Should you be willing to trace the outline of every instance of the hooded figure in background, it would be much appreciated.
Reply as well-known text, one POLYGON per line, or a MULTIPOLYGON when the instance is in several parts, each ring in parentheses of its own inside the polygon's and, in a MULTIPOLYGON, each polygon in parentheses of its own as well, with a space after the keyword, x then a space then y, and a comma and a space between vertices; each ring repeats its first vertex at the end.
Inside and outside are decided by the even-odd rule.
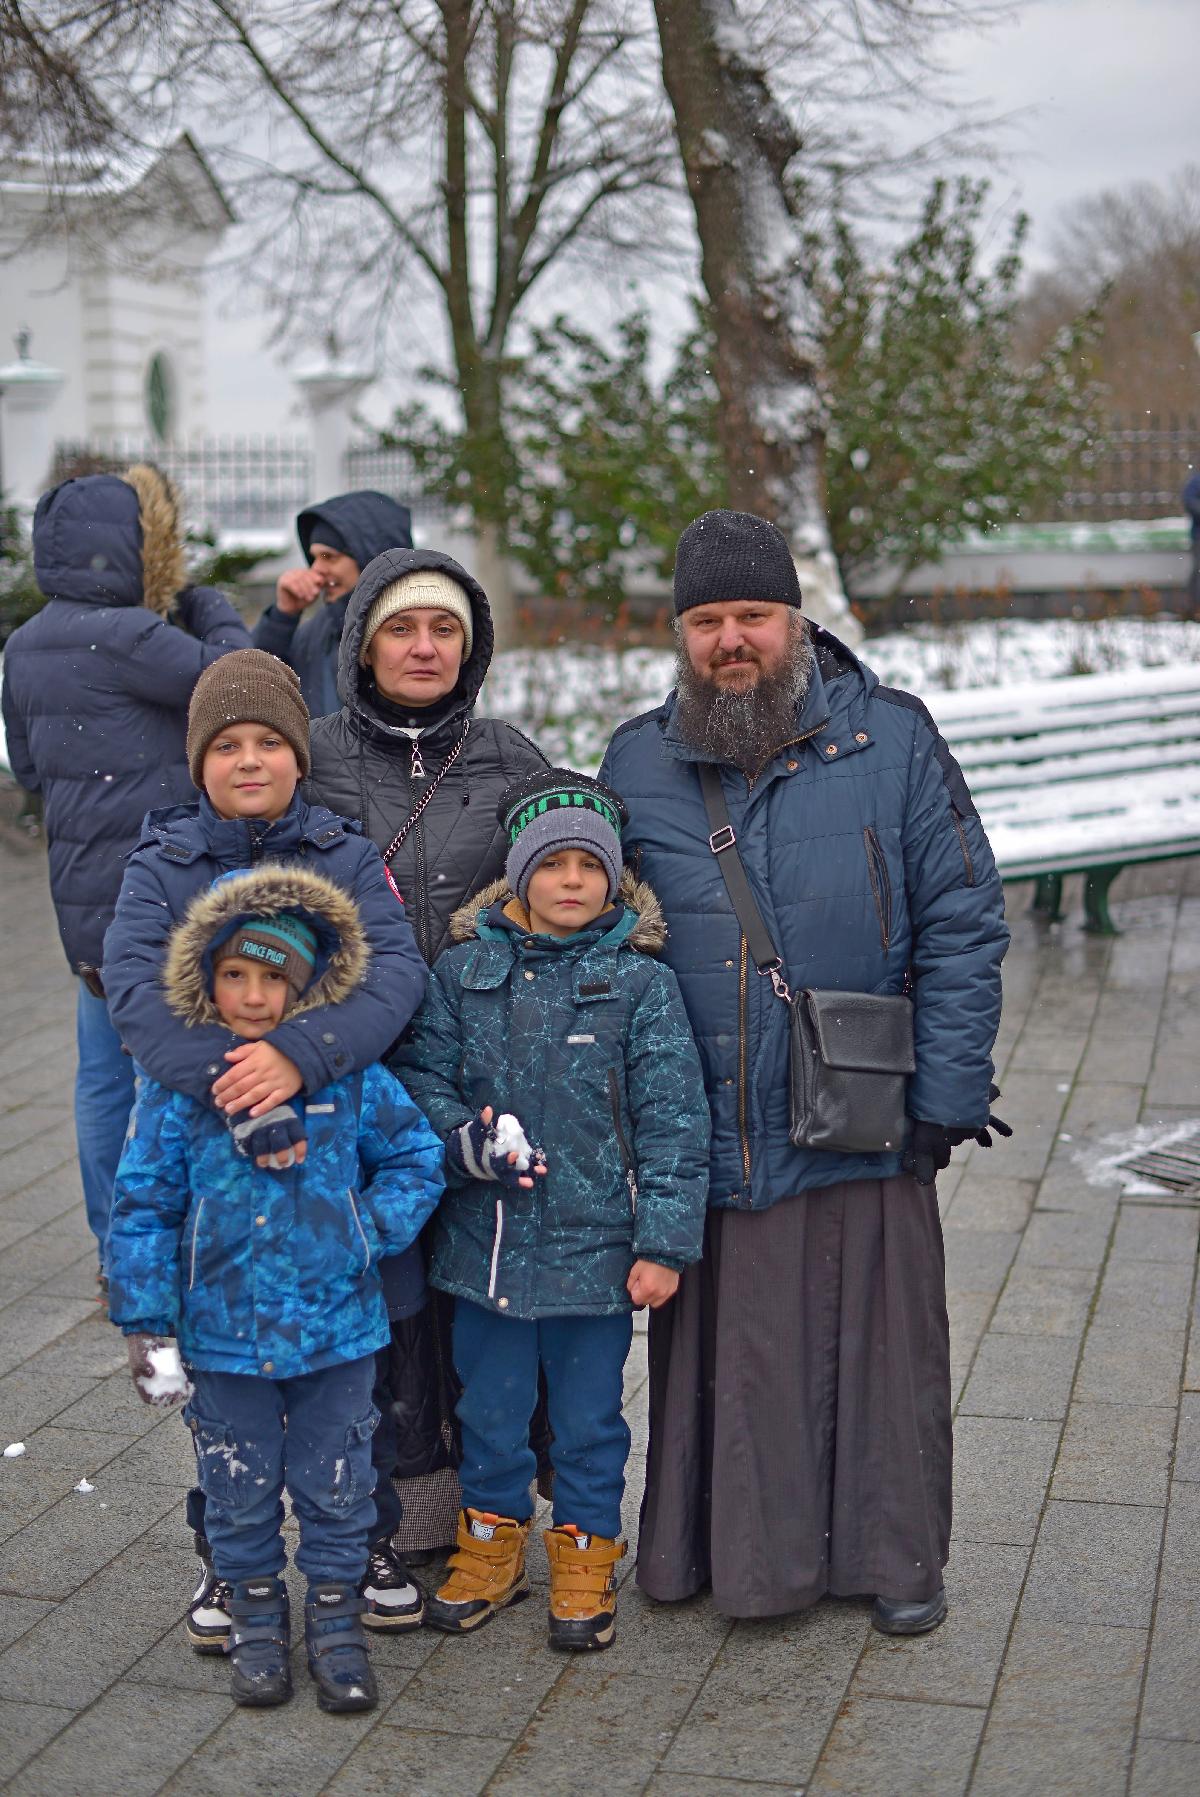
POLYGON ((195 683, 206 667, 230 650, 249 648, 249 635, 229 601, 214 589, 188 586, 178 494, 156 468, 138 464, 121 476, 97 475, 66 481, 38 500, 33 529, 35 571, 47 605, 10 636, 4 655, 3 711, 11 769, 24 788, 43 794, 51 891, 67 961, 78 975, 76 1130, 86 1209, 103 1261, 115 1173, 133 1100, 133 1066, 110 1022, 97 971, 124 872, 124 856, 136 845, 146 811, 189 800, 193 791, 185 749, 187 709, 195 683))
MULTIPOLYGON (((496 811, 505 787, 549 766, 541 752, 513 726, 474 711, 492 657, 494 628, 483 588, 451 557, 432 551, 390 549, 366 566, 350 599, 341 641, 338 684, 341 710, 313 724, 309 797, 357 822, 379 847, 404 900, 421 953, 430 964, 450 940, 451 917, 469 896, 504 874, 508 843, 496 811)), ((400 1554, 439 1548, 454 1541, 460 1505, 452 1451, 453 1390, 446 1327, 448 1307, 435 1301, 409 1317, 392 1304, 392 1346, 381 1354, 375 1400, 383 1416, 374 1440, 378 1536, 372 1547, 371 1584, 381 1603, 411 1583, 400 1554), (402 1505, 391 1480, 396 1474, 405 1487, 402 1505)))
POLYGON ((297 535, 308 566, 286 571, 277 581, 275 602, 261 615, 253 634, 254 645, 278 656, 299 674, 304 700, 313 720, 336 711, 339 704, 337 681, 339 644, 352 590, 365 566, 385 550, 411 547, 411 514, 405 506, 377 491, 361 490, 334 497, 302 511, 296 519, 297 535))

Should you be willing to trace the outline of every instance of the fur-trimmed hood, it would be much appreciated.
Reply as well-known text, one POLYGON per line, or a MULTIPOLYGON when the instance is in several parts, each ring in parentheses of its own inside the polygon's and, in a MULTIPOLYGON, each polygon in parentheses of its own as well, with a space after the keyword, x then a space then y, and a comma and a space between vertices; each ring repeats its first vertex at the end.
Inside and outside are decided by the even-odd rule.
POLYGON ((181 500, 178 490, 165 474, 151 465, 138 463, 126 469, 121 478, 136 492, 142 536, 142 561, 143 605, 163 617, 167 617, 178 594, 188 583, 184 551, 181 500))
MULTIPOLYGON (((623 868, 618 895, 628 911, 635 914, 636 920, 626 940, 631 948, 653 956, 660 953, 666 941, 666 923, 657 897, 649 885, 636 879, 628 868, 623 868)), ((480 917, 498 903, 507 903, 516 897, 506 877, 501 877, 483 888, 456 911, 451 917, 449 931, 452 943, 466 942, 477 937, 480 917)))
POLYGON ((40 497, 35 511, 33 537, 35 572, 39 588, 48 599, 117 607, 143 606, 165 619, 188 582, 184 553, 181 505, 177 491, 163 473, 147 464, 134 464, 121 475, 88 475, 65 481, 40 497))
POLYGON ((169 939, 162 985, 170 1009, 190 1025, 221 1022, 210 991, 213 953, 246 918, 288 911, 299 912, 317 933, 319 946, 316 973, 297 1004, 285 1014, 290 1018, 314 1009, 343 1002, 361 984, 371 955, 357 907, 345 890, 323 876, 305 868, 283 863, 272 863, 222 877, 195 898, 169 939))

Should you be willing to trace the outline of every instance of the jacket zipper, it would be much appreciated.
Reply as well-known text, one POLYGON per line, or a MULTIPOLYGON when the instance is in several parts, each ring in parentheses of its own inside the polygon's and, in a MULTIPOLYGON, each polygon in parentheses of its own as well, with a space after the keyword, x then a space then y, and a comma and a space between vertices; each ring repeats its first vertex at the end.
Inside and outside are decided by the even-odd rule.
MULTIPOLYGON (((739 967, 738 1117, 744 1181, 748 1194, 751 1181, 752 1164, 747 1124, 748 1099, 747 1094, 747 1047, 748 949, 745 937, 740 935, 739 967)), ((827 726, 821 726, 781 743, 771 756, 772 761, 786 749, 805 743, 827 726)), ((757 776, 747 778, 748 791, 752 792, 757 776)))
POLYGON ((882 849, 874 829, 868 825, 863 831, 871 886, 878 917, 882 949, 886 952, 890 948, 891 898, 890 879, 882 849))
POLYGON ((358 1209, 353 1190, 347 1187, 347 1192, 356 1228, 363 1245, 365 1259, 363 1271, 367 1272, 370 1267, 370 1247, 361 1222, 358 1209))
POLYGON ((952 804, 952 816, 957 834, 966 872, 968 886, 973 887, 975 883, 973 865, 961 816, 956 807, 952 804))
POLYGON ((196 1268, 198 1237, 200 1222, 206 1197, 201 1197, 196 1213, 191 1245, 188 1290, 193 1289, 196 1275, 196 1268))
POLYGON ((739 1130, 742 1154, 744 1183, 748 1189, 751 1181, 751 1158, 747 1127, 747 1090, 746 1086, 747 1040, 748 949, 744 934, 740 939, 739 986, 739 1027, 738 1050, 739 1080, 738 1110, 739 1130))
POLYGON ((489 1298, 495 1298, 504 1222, 503 1201, 498 1197, 495 1202, 496 1219, 493 1245, 490 1264, 489 1279, 487 1294, 489 1298))
POLYGON ((618 1082, 615 1071, 611 1068, 606 1072, 616 1136, 629 1194, 632 1214, 636 1217, 638 1193, 637 1179, 633 1161, 621 1121, 618 1082))

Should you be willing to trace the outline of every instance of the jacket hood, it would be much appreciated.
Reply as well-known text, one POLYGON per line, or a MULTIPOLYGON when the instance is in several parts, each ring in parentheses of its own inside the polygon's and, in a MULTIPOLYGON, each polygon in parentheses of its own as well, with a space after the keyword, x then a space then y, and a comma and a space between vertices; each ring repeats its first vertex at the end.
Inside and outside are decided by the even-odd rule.
POLYGON ((458 680, 462 706, 452 715, 459 716, 474 705, 493 657, 494 633, 489 603, 482 587, 457 561, 439 551, 391 548, 365 566, 350 598, 340 644, 337 682, 339 699, 352 715, 384 734, 395 737, 400 733, 382 720, 359 691, 359 656, 368 613, 375 600, 388 585, 410 572, 435 569, 453 577, 466 591, 473 615, 473 644, 458 680))
MULTIPOLYGON (((656 956, 665 945, 667 932, 664 915, 656 895, 650 885, 636 879, 628 868, 623 868, 617 896, 636 919, 626 939, 630 948, 656 956)), ((516 897, 507 879, 502 877, 486 886, 454 912, 450 921, 449 932, 452 943, 462 943, 476 938, 481 917, 494 906, 510 902, 516 897)))
POLYGON ((32 536, 37 584, 47 598, 110 606, 144 606, 166 618, 178 593, 187 585, 179 495, 171 482, 156 468, 137 463, 120 476, 94 475, 64 482, 38 499, 32 536))
POLYGON ((343 1002, 361 984, 371 954, 356 906, 345 890, 323 876, 302 867, 268 863, 252 870, 223 876, 195 898, 169 940, 163 971, 163 987, 169 1008, 189 1025, 222 1022, 210 992, 213 953, 247 917, 288 910, 300 913, 318 935, 318 959, 314 977, 295 1006, 285 1014, 290 1018, 311 1010, 343 1002))
POLYGON ((321 533, 323 524, 340 541, 361 570, 386 550, 412 547, 410 510, 386 495, 372 490, 359 490, 335 497, 308 508, 298 514, 296 522, 297 535, 306 559, 311 560, 311 543, 330 540, 321 533))

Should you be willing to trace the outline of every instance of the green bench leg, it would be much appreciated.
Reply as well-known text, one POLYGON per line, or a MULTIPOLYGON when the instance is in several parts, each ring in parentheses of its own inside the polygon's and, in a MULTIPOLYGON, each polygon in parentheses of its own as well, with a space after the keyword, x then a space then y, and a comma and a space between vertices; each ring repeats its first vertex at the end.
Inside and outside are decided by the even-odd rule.
POLYGON ((1061 908, 1063 878, 1062 874, 1047 874, 1036 878, 1032 910, 1036 917, 1048 922, 1060 921, 1063 914, 1061 908))
POLYGON ((1109 889, 1116 877, 1122 870, 1122 864, 1095 868, 1085 876, 1084 893, 1085 920, 1082 928, 1089 933, 1105 936, 1111 936, 1121 933, 1112 922, 1108 906, 1109 889))

